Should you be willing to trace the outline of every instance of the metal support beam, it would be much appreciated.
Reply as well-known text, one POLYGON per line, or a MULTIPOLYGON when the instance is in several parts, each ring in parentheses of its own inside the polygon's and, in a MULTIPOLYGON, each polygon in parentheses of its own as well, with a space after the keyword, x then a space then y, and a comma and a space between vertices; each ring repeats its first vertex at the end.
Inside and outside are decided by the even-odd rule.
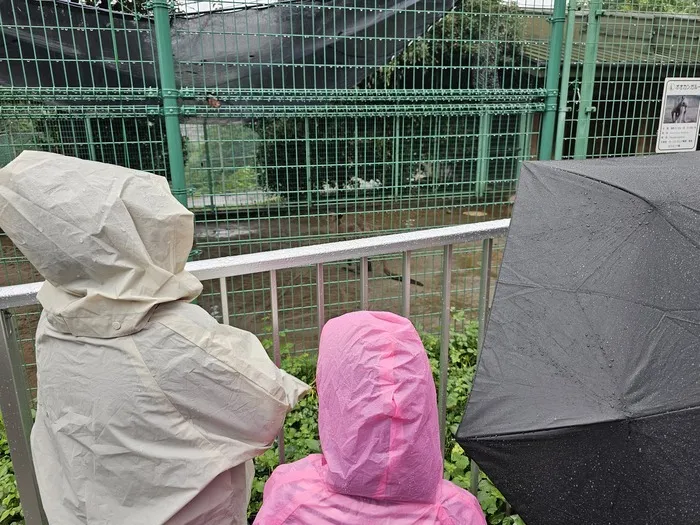
POLYGON ((542 122, 539 145, 539 160, 550 160, 554 143, 556 115, 563 40, 563 32, 566 10, 566 0, 555 0, 553 14, 550 19, 551 27, 548 58, 546 71, 545 86, 546 91, 545 110, 542 122))
MULTIPOLYGON (((484 239, 482 246, 481 274, 480 278, 478 322, 479 327, 478 336, 478 346, 477 351, 480 356, 484 340, 490 301, 491 275, 490 275, 492 262, 493 244, 493 239, 484 239)), ((478 494, 479 474, 479 468, 475 461, 471 460, 470 475, 470 490, 475 496, 478 494)))
POLYGON ((569 0, 566 27, 566 33, 564 55, 562 66, 558 114, 556 130, 554 160, 561 160, 563 155, 563 148, 568 100, 568 86, 569 82, 575 30, 575 24, 577 4, 577 0, 569 0))
MULTIPOLYGON (((273 356, 274 362, 277 367, 281 367, 281 346, 279 322, 278 292, 277 277, 277 272, 274 270, 269 272, 270 278, 271 316, 272 326, 273 348, 273 356)), ((285 436, 284 427, 283 425, 278 434, 278 453, 279 463, 282 464, 285 462, 285 436)))
POLYGON ((0 406, 10 449, 10 453, 26 525, 43 525, 48 523, 41 504, 30 446, 30 434, 33 421, 31 410, 31 401, 25 375, 25 371, 12 321, 11 313, 3 309, 0 313, 0 406))
POLYGON ((184 162, 182 147, 182 139, 180 130, 178 96, 175 73, 170 26, 170 5, 167 0, 152 0, 152 5, 159 72, 160 72, 161 90, 171 181, 173 195, 177 198, 180 203, 187 207, 187 192, 185 183, 184 162))
POLYGON ((581 91, 577 122, 574 152, 574 158, 583 159, 587 157, 591 116, 597 109, 593 105, 593 92, 595 84, 597 53, 599 39, 600 21, 603 14, 602 5, 602 0, 590 0, 589 4, 588 25, 581 84, 581 91))
POLYGON ((451 320, 451 280, 453 245, 444 246, 443 263, 442 307, 441 322, 441 336, 439 362, 438 411, 441 449, 444 455, 446 440, 446 416, 447 388, 449 368, 449 351, 451 320))

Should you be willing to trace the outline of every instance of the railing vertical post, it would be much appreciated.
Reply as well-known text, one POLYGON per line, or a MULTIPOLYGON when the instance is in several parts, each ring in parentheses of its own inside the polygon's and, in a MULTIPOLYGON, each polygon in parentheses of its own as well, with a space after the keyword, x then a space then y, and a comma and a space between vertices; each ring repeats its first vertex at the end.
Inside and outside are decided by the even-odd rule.
POLYGON ((32 424, 31 406, 23 364, 13 327, 10 313, 4 309, 0 314, 0 408, 7 434, 11 457, 24 515, 26 525, 42 525, 47 523, 41 503, 30 447, 30 435, 32 424))
POLYGON ((158 67, 160 74, 160 84, 166 134, 169 165, 173 194, 184 206, 188 205, 187 193, 185 184, 184 161, 179 118, 178 91, 176 81, 170 27, 170 15, 169 4, 167 0, 151 0, 153 14, 158 63, 158 67))
POLYGON ((441 315, 441 337, 439 361, 439 376, 438 405, 440 432, 440 438, 441 448, 444 454, 446 442, 446 422, 447 414, 446 410, 449 356, 449 351, 451 320, 451 278, 453 245, 446 245, 444 249, 443 260, 442 312, 441 315))
POLYGON ((411 284, 410 282, 411 276, 411 252, 406 250, 403 254, 402 283, 402 315, 408 319, 410 315, 411 284))
POLYGON ((482 247, 481 275, 480 277, 478 326, 479 330, 478 345, 478 350, 480 353, 484 339, 490 301, 491 273, 493 246, 493 237, 483 240, 482 247))
POLYGON ((360 278, 360 302, 362 310, 369 310, 369 278, 368 273, 369 261, 368 257, 361 257, 360 278))
POLYGON ((546 70, 545 87, 546 91, 545 108, 539 142, 539 160, 551 160, 554 139, 559 81, 560 74, 564 26, 567 0, 555 0, 553 12, 551 19, 551 29, 548 59, 546 70))
MULTIPOLYGON (((491 280, 490 276, 492 261, 493 239, 484 239, 482 246, 482 255, 479 296, 478 334, 477 351, 480 356, 485 335, 485 328, 488 317, 488 313, 490 294, 491 280)), ((478 494, 479 474, 479 468, 475 461, 471 460, 470 479, 470 490, 475 496, 478 494)))
POLYGON ((320 263, 316 265, 317 299, 317 308, 318 328, 319 342, 323 327, 325 323, 325 307, 324 284, 324 265, 320 263))
MULTIPOLYGON (((273 269, 270 273, 271 318, 272 322, 273 352, 273 356, 274 362, 277 367, 281 367, 281 347, 279 321, 278 292, 277 283, 277 272, 273 269)), ((280 464, 285 463, 284 425, 278 434, 278 455, 280 464)))
POLYGON ((220 298, 222 309, 222 322, 225 326, 230 324, 229 314, 228 299, 228 295, 227 282, 225 277, 219 278, 220 286, 220 298))
POLYGON ((574 158, 579 159, 585 158, 588 152, 588 148, 591 114, 597 109, 592 105, 596 71, 597 51, 599 38, 600 20, 603 13, 602 6, 602 0, 590 0, 589 4, 588 25, 581 81, 581 90, 577 122, 574 152, 574 158))

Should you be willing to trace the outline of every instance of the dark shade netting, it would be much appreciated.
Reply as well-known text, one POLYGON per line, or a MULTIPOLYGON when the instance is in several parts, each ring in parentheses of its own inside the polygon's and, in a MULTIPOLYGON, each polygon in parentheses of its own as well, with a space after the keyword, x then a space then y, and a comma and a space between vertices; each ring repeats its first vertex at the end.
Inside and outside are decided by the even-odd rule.
MULTIPOLYGON (((198 89, 341 89, 354 87, 376 69, 385 65, 452 8, 455 0, 337 0, 329 1, 284 2, 251 8, 172 17, 171 29, 177 87, 198 89)), ((111 12, 71 2, 25 0, 18 9, 12 0, 0 0, 0 22, 4 45, 0 50, 0 84, 14 87, 143 89, 158 86, 155 32, 152 19, 111 12)))

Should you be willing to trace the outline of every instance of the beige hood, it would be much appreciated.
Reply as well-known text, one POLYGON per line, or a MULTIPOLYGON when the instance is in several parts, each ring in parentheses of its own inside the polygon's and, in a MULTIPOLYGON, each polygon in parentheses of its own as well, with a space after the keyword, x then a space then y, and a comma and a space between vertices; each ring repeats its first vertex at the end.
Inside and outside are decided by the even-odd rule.
POLYGON ((39 294, 49 322, 58 331, 75 335, 105 338, 125 336, 138 331, 146 324, 155 305, 180 300, 194 300, 202 290, 199 281, 184 270, 193 239, 193 215, 172 196, 165 178, 131 169, 42 152, 26 151, 0 171, 0 226, 46 280, 39 294))

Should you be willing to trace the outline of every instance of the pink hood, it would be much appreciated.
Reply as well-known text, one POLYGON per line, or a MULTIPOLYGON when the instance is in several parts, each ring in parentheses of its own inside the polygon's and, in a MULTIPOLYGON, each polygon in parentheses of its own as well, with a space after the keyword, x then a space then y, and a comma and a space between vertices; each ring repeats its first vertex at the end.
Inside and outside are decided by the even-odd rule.
POLYGON ((324 458, 322 475, 326 484, 337 493, 383 500, 414 502, 431 502, 435 500, 443 469, 439 440, 439 431, 435 388, 427 356, 418 334, 410 321, 391 313, 375 312, 355 312, 330 320, 325 326, 320 341, 317 377, 320 439, 324 458))

